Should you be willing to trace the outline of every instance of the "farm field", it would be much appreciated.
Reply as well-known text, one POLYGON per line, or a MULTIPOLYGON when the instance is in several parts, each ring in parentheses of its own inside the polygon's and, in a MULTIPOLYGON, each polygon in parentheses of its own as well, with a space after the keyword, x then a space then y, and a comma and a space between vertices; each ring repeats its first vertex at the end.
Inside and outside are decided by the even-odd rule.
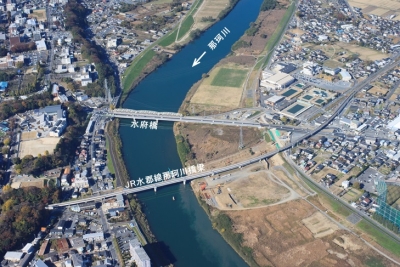
POLYGON ((210 25, 210 22, 203 22, 202 19, 204 17, 211 17, 216 20, 218 16, 221 11, 229 4, 229 0, 204 0, 203 4, 198 11, 194 16, 195 24, 194 22, 193 29, 204 29, 210 25))
POLYGON ((375 1, 361 0, 350 0, 349 3, 350 5, 361 8, 364 14, 371 14, 384 17, 390 17, 391 15, 395 15, 397 16, 392 19, 396 20, 400 19, 399 14, 400 16, 400 2, 396 0, 379 0, 375 1))
POLYGON ((247 71, 248 70, 236 69, 220 68, 216 76, 214 78, 211 83, 211 85, 216 86, 232 87, 236 87, 240 88, 242 85, 246 77, 247 71))
POLYGON ((193 104, 228 107, 233 109, 239 107, 243 89, 242 90, 243 83, 249 70, 236 64, 228 64, 221 67, 216 67, 211 71, 209 76, 203 80, 190 101, 193 104))

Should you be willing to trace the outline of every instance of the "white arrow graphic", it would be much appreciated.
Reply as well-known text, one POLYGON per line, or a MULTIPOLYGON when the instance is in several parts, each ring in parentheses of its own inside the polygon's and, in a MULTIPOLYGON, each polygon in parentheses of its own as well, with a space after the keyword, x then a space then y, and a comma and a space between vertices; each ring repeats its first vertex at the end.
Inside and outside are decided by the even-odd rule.
POLYGON ((207 52, 203 52, 203 54, 198 58, 199 59, 195 58, 193 63, 192 66, 193 67, 199 64, 200 64, 200 60, 206 53, 207 52))

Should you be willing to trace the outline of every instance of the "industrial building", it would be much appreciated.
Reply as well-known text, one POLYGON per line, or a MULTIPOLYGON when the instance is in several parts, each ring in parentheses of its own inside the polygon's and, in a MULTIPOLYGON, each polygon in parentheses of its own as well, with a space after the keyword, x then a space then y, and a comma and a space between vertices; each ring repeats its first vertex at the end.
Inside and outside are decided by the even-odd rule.
POLYGON ((281 89, 286 88, 292 84, 295 80, 291 75, 282 72, 278 72, 278 73, 272 75, 268 77, 267 77, 261 81, 260 85, 264 87, 278 90, 281 89))
POLYGON ((276 95, 273 96, 265 100, 264 103, 267 105, 275 106, 276 104, 284 99, 285 99, 285 97, 276 95))

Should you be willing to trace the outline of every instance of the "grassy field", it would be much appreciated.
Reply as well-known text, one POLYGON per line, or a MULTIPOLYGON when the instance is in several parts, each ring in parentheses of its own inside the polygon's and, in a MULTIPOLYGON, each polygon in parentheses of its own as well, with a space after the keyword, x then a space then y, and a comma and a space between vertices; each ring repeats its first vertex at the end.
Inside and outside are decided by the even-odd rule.
POLYGON ((400 244, 394 240, 385 233, 375 227, 363 219, 357 225, 357 227, 371 236, 378 244, 392 253, 397 256, 400 257, 400 244))
POLYGON ((238 87, 238 88, 242 87, 242 85, 245 79, 247 74, 247 70, 237 69, 220 68, 216 76, 214 78, 211 83, 211 85, 215 86, 232 87, 238 87))
POLYGON ((182 30, 184 31, 183 35, 182 36, 180 32, 178 36, 180 38, 189 30, 192 25, 194 21, 193 19, 193 15, 197 10, 203 1, 204 0, 197 0, 199 1, 195 2, 192 8, 188 13, 187 16, 180 26, 177 27, 171 32, 167 35, 160 39, 158 43, 161 46, 166 47, 174 43, 176 39, 176 37, 178 33, 178 28, 181 27, 180 31, 182 30), (185 24, 185 28, 183 29, 182 28, 185 24), (187 27, 186 32, 185 30, 186 26, 187 27))
POLYGON ((184 36, 190 29, 194 22, 193 16, 191 15, 189 15, 182 23, 179 30, 178 36, 178 40, 184 36))
POLYGON ((227 68, 217 67, 210 72, 209 77, 204 79, 190 100, 191 104, 198 104, 202 105, 224 107, 235 108, 239 107, 243 90, 242 85, 248 71, 242 67, 230 64, 225 67, 227 68))
POLYGON ((107 166, 109 170, 109 171, 111 174, 115 174, 115 170, 111 156, 111 152, 109 146, 109 142, 106 142, 107 156, 107 166))
POLYGON ((157 53, 151 49, 150 49, 141 56, 137 56, 139 57, 137 59, 133 61, 132 65, 125 71, 126 75, 123 79, 123 94, 122 98, 124 98, 124 95, 127 94, 135 79, 139 77, 145 67, 155 55, 157 53))
POLYGON ((164 38, 160 39, 159 45, 163 46, 164 47, 168 46, 175 42, 177 33, 178 31, 177 27, 175 30, 174 30, 166 36, 164 38))
POLYGON ((256 66, 255 68, 258 69, 261 67, 265 67, 273 53, 272 54, 273 49, 278 43, 281 37, 284 33, 285 26, 288 24, 293 12, 295 11, 295 6, 294 1, 288 8, 278 26, 274 33, 273 33, 264 50, 264 51, 269 53, 267 55, 265 59, 266 60, 261 60, 256 66))

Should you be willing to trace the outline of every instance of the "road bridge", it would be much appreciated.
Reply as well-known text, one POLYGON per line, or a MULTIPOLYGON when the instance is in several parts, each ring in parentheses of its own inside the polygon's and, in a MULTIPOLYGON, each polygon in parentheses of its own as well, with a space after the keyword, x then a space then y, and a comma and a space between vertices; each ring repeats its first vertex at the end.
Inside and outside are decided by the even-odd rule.
POLYGON ((210 117, 202 116, 184 116, 180 113, 166 112, 160 112, 143 110, 123 109, 115 109, 110 111, 104 116, 109 116, 119 118, 129 119, 148 120, 158 120, 175 122, 196 123, 216 125, 233 126, 253 127, 260 128, 264 127, 271 128, 276 128, 280 130, 286 131, 297 132, 305 132, 309 131, 309 128, 296 126, 290 126, 278 124, 269 124, 257 122, 246 120, 242 120, 220 119, 210 117))

